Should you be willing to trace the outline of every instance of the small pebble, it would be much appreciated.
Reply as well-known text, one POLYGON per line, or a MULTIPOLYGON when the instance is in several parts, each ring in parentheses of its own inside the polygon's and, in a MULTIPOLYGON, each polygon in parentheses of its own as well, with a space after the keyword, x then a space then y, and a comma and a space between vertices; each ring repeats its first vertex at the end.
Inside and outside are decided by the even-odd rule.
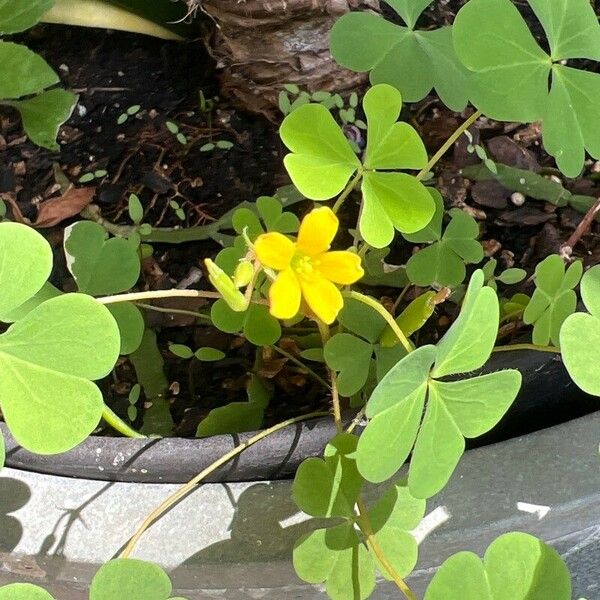
POLYGON ((595 161, 591 168, 591 172, 596 173, 600 173, 600 161, 595 161))
POLYGON ((511 196, 511 201, 515 206, 519 206, 519 207, 524 205, 526 199, 524 195, 522 193, 518 192, 514 192, 511 196))

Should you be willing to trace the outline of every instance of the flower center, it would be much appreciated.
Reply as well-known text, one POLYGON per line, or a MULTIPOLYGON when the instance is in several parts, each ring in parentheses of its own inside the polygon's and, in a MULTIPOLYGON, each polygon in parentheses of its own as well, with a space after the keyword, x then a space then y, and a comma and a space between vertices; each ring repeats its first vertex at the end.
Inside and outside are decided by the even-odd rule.
POLYGON ((309 278, 313 275, 314 271, 314 266, 310 257, 302 252, 297 251, 294 255, 291 261, 291 267, 294 272, 298 275, 305 278, 309 278))

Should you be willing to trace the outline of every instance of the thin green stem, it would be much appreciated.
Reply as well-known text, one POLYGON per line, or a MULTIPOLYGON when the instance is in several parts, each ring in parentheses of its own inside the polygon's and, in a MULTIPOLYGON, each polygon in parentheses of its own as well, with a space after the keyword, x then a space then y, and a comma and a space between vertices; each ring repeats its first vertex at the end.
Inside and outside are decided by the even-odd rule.
POLYGON ((347 198, 350 194, 355 188, 360 180, 362 179, 363 173, 362 169, 359 169, 357 173, 353 179, 348 183, 346 187, 333 205, 332 210, 335 213, 337 213, 347 198))
POLYGON ((400 342, 409 353, 414 349, 412 345, 392 316, 379 302, 372 298, 356 291, 348 291, 346 292, 342 292, 343 295, 361 302, 372 308, 384 318, 399 340, 400 342))
POLYGON ((102 419, 114 429, 126 437, 139 439, 147 437, 132 428, 117 415, 105 404, 103 408, 102 419))
POLYGON ((291 354, 286 351, 278 346, 275 345, 271 346, 276 352, 287 358, 291 362, 300 368, 304 372, 309 375, 327 389, 331 389, 329 384, 313 370, 291 354))
POLYGON ((222 466, 240 454, 246 449, 274 433, 286 427, 303 421, 329 415, 325 412, 314 412, 287 420, 261 432, 241 443, 229 452, 221 457, 168 497, 155 509, 148 515, 130 539, 120 556, 122 558, 128 558, 132 553, 144 532, 172 506, 189 493, 208 476, 222 466))
POLYGON ((143 303, 139 302, 136 302, 135 305, 141 308, 157 312, 172 314, 177 314, 195 317, 204 320, 211 321, 210 315, 198 312, 181 309, 177 309, 165 308, 143 303))
POLYGON ((396 571, 393 566, 389 561, 379 544, 375 536, 369 516, 367 507, 363 499, 360 496, 357 500, 357 506, 359 513, 359 517, 356 521, 367 540, 368 545, 377 558, 380 563, 400 590, 408 600, 418 600, 416 595, 412 591, 408 585, 396 571))
MULTIPOLYGON (((337 378, 336 374, 332 369, 328 369, 331 381, 332 403, 332 410, 337 433, 341 433, 343 430, 339 393, 337 385, 337 378)), ((318 326, 324 349, 327 342, 330 338, 330 331, 328 325, 316 318, 316 322, 318 326)))
POLYGON ((477 111, 466 120, 446 141, 443 145, 433 156, 425 167, 420 171, 416 177, 419 180, 423 180, 437 163, 452 146, 465 131, 482 115, 482 111, 477 111))
POLYGON ((502 352, 527 350, 544 352, 551 353, 555 353, 560 354, 561 351, 560 348, 552 346, 543 346, 532 344, 524 343, 517 344, 494 347, 493 352, 502 352))

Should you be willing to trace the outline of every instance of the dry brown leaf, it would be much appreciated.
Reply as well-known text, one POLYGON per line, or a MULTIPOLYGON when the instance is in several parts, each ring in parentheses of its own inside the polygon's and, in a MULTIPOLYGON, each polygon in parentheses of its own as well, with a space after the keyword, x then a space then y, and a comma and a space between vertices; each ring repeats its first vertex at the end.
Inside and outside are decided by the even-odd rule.
POLYGON ((37 218, 33 225, 37 228, 44 228, 53 227, 64 220, 79 214, 82 210, 90 204, 96 192, 96 187, 86 187, 80 188, 70 187, 62 196, 49 199, 39 205, 37 218))

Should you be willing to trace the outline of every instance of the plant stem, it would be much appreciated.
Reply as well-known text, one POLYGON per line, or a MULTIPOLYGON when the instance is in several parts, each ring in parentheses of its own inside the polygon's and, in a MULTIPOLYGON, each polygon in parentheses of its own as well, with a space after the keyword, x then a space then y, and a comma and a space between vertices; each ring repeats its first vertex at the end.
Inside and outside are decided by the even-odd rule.
POLYGON ((346 187, 333 205, 332 210, 335 213, 337 213, 349 195, 354 189, 363 176, 363 172, 361 167, 358 171, 354 178, 348 183, 346 187))
POLYGON ((357 505, 359 513, 359 517, 357 523, 367 539, 367 543, 377 558, 379 562, 396 584, 397 586, 408 600, 418 600, 416 596, 407 584, 397 572, 388 560, 380 546, 374 534, 368 513, 368 510, 363 499, 360 496, 357 500, 357 505))
POLYGON ((286 351, 278 346, 274 345, 270 347, 272 347, 275 351, 283 356, 300 368, 318 382, 323 385, 326 389, 330 389, 330 385, 321 377, 313 370, 291 354, 286 351))
MULTIPOLYGON (((336 374, 332 369, 328 368, 331 382, 332 402, 332 410, 337 433, 339 434, 343 431, 343 427, 340 404, 339 393, 337 385, 337 378, 336 374)), ((330 331, 328 325, 318 319, 315 320, 317 324, 322 338, 323 347, 324 349, 326 344, 330 337, 330 331)))
POLYGON ((560 354, 561 351, 560 348, 552 346, 541 346, 533 344, 523 343, 517 344, 494 347, 493 352, 504 352, 511 351, 528 350, 560 354))
POLYGON ((446 141, 443 145, 434 155, 429 161, 427 165, 417 174, 416 178, 420 180, 424 179, 432 169, 433 167, 444 155, 467 129, 482 115, 482 111, 477 111, 460 126, 456 130, 446 141))
POLYGON ((102 419, 114 429, 126 437, 140 439, 148 437, 133 429, 127 424, 105 404, 103 408, 102 419))
POLYGON ((143 303, 139 302, 135 302, 136 306, 144 309, 162 313, 175 314, 190 316, 209 321, 212 321, 209 315, 198 312, 180 309, 165 308, 143 303))
POLYGON ((132 553, 144 532, 171 507, 193 490, 204 479, 226 463, 240 454, 249 447, 262 440, 272 434, 286 427, 303 421, 329 415, 325 412, 314 412, 287 420, 261 432, 240 444, 217 460, 172 494, 167 498, 155 509, 149 514, 130 539, 119 558, 128 558, 132 553))
MULTIPOLYGON (((102 304, 112 304, 126 302, 136 302, 146 300, 150 300, 177 297, 184 297, 218 299, 222 298, 221 293, 212 291, 194 290, 171 289, 169 290, 160 290, 141 292, 134 292, 96 298, 96 300, 102 304)), ((258 299, 254 299, 253 302, 259 304, 268 304, 267 300, 258 299)))
POLYGON ((361 293, 354 291, 349 291, 341 293, 345 296, 361 302, 372 308, 382 316, 386 321, 408 353, 412 352, 413 348, 410 342, 398 325, 391 314, 378 302, 374 299, 361 293))

